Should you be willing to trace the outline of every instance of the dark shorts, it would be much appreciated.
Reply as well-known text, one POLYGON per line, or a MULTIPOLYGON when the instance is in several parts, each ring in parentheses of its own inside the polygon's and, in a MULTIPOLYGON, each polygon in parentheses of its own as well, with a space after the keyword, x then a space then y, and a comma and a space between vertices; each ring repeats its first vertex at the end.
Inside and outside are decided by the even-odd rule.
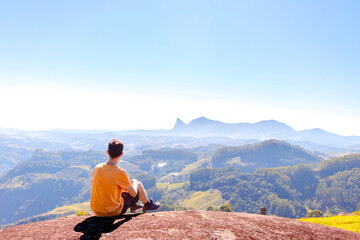
POLYGON ((134 197, 132 197, 129 193, 125 192, 123 192, 121 196, 122 196, 124 200, 124 204, 123 208, 121 212, 121 214, 124 214, 131 205, 135 205, 139 200, 139 193, 134 197))

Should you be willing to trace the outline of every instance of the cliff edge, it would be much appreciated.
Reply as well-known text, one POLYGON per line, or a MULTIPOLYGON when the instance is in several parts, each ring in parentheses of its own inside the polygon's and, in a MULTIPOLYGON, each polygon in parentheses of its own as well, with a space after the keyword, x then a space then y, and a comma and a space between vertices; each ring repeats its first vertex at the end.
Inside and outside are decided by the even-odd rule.
MULTIPOLYGON (((219 239, 250 239, 254 240, 275 239, 312 239, 316 240, 347 239, 360 239, 360 234, 336 228, 279 217, 242 213, 228 212, 194 211, 178 211, 174 212, 158 212, 142 214, 131 219, 125 222, 109 233, 102 233, 101 239, 111 240, 120 239, 219 239)), ((7 228, 0 230, 0 239, 80 239, 83 233, 74 231, 73 227, 92 216, 80 216, 72 215, 51 220, 26 224, 7 228)))

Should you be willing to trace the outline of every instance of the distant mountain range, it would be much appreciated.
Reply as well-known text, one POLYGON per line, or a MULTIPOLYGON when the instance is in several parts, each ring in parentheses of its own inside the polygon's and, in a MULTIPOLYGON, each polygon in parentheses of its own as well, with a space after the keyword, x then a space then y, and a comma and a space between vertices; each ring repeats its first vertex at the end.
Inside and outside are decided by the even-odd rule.
POLYGON ((360 152, 360 136, 343 136, 328 132, 321 129, 316 129, 297 131, 285 124, 274 120, 268 120, 255 123, 226 123, 201 117, 193 120, 186 125, 181 119, 177 119, 173 129, 143 130, 108 131, 92 130, 69 130, 59 129, 43 131, 29 131, 13 129, 0 128, 0 175, 13 167, 20 161, 29 159, 36 149, 44 149, 52 151, 75 150, 94 150, 105 151, 107 143, 113 138, 120 138, 126 145, 126 150, 127 156, 132 155, 136 155, 147 149, 178 148, 190 148, 207 147, 214 144, 219 145, 236 146, 268 140, 272 139, 283 140, 291 144, 297 145, 314 152, 321 152, 323 156, 330 156, 335 153, 360 152))
POLYGON ((143 135, 147 136, 151 135, 164 136, 189 136, 198 138, 223 137, 247 140, 251 139, 260 141, 272 139, 285 140, 301 146, 307 146, 309 150, 313 150, 322 149, 318 151, 342 152, 352 150, 360 151, 360 136, 344 136, 332 133, 319 128, 297 131, 285 124, 274 120, 266 120, 255 123, 226 123, 219 121, 209 119, 205 117, 199 117, 201 118, 194 119, 188 124, 184 123, 181 119, 177 118, 176 122, 173 128, 167 130, 163 129, 153 130, 133 130, 119 131, 116 133, 135 135, 143 135))
POLYGON ((181 135, 204 136, 224 136, 240 138, 247 139, 258 139, 262 140, 267 139, 282 139, 296 134, 296 131, 290 127, 282 123, 273 120, 263 121, 256 123, 252 124, 248 123, 226 123, 218 121, 208 119, 204 117, 192 120, 188 125, 178 118, 174 128, 170 132, 181 135))
MULTIPOLYGON (((44 131, 27 131, 12 129, 0 128, 0 139, 4 136, 16 136, 18 142, 25 136, 31 139, 30 145, 39 145, 43 140, 52 141, 52 149, 62 147, 58 145, 61 143, 63 147, 77 147, 74 142, 74 138, 87 136, 88 140, 84 140, 88 143, 95 138, 99 138, 103 140, 116 134, 120 135, 167 136, 188 136, 197 138, 210 137, 221 137, 241 139, 254 139, 262 141, 272 139, 285 140, 289 140, 301 142, 310 142, 323 145, 341 148, 355 148, 360 150, 360 136, 344 136, 332 133, 319 128, 297 131, 285 124, 274 120, 266 120, 255 123, 226 123, 219 121, 208 119, 204 117, 194 119, 186 125, 182 120, 178 118, 173 129, 143 130, 125 130, 121 131, 111 130, 71 130, 59 129, 44 131)), ((82 145, 80 142, 79 147, 82 145)))
POLYGON ((189 124, 185 124, 182 120, 178 118, 173 129, 169 130, 169 132, 175 135, 184 135, 201 137, 208 136, 224 136, 245 139, 257 139, 261 140, 274 139, 300 141, 305 141, 337 147, 354 147, 360 143, 360 136, 342 136, 317 128, 309 130, 296 131, 286 124, 273 120, 266 120, 251 124, 252 123, 226 123, 208 119, 203 117, 192 120, 189 124))

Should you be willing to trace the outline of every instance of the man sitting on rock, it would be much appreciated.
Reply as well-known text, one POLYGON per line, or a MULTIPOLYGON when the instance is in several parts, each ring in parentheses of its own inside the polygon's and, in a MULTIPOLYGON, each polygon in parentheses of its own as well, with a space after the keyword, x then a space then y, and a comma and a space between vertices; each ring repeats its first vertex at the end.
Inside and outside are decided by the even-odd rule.
POLYGON ((154 203, 151 199, 149 200, 146 192, 142 183, 133 178, 130 182, 128 175, 125 170, 117 166, 121 156, 123 155, 123 143, 115 139, 109 143, 107 152, 109 156, 109 160, 105 163, 98 164, 94 169, 92 175, 91 188, 92 186, 91 195, 90 207, 96 216, 103 217, 117 216, 125 213, 129 207, 131 212, 136 212, 137 209, 143 208, 143 212, 152 211, 157 210, 160 206, 160 204, 154 203), (144 205, 138 203, 139 199, 144 205))

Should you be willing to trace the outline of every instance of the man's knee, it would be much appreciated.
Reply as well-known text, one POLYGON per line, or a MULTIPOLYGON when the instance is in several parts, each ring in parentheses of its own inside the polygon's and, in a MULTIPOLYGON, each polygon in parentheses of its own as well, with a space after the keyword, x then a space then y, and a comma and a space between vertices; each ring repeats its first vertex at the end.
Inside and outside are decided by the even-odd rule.
POLYGON ((142 187, 143 189, 143 185, 142 182, 141 182, 136 179, 132 179, 131 182, 132 185, 136 184, 138 188, 139 187, 142 187))
POLYGON ((144 187, 142 183, 143 182, 137 181, 137 185, 138 189, 144 189, 144 187))

